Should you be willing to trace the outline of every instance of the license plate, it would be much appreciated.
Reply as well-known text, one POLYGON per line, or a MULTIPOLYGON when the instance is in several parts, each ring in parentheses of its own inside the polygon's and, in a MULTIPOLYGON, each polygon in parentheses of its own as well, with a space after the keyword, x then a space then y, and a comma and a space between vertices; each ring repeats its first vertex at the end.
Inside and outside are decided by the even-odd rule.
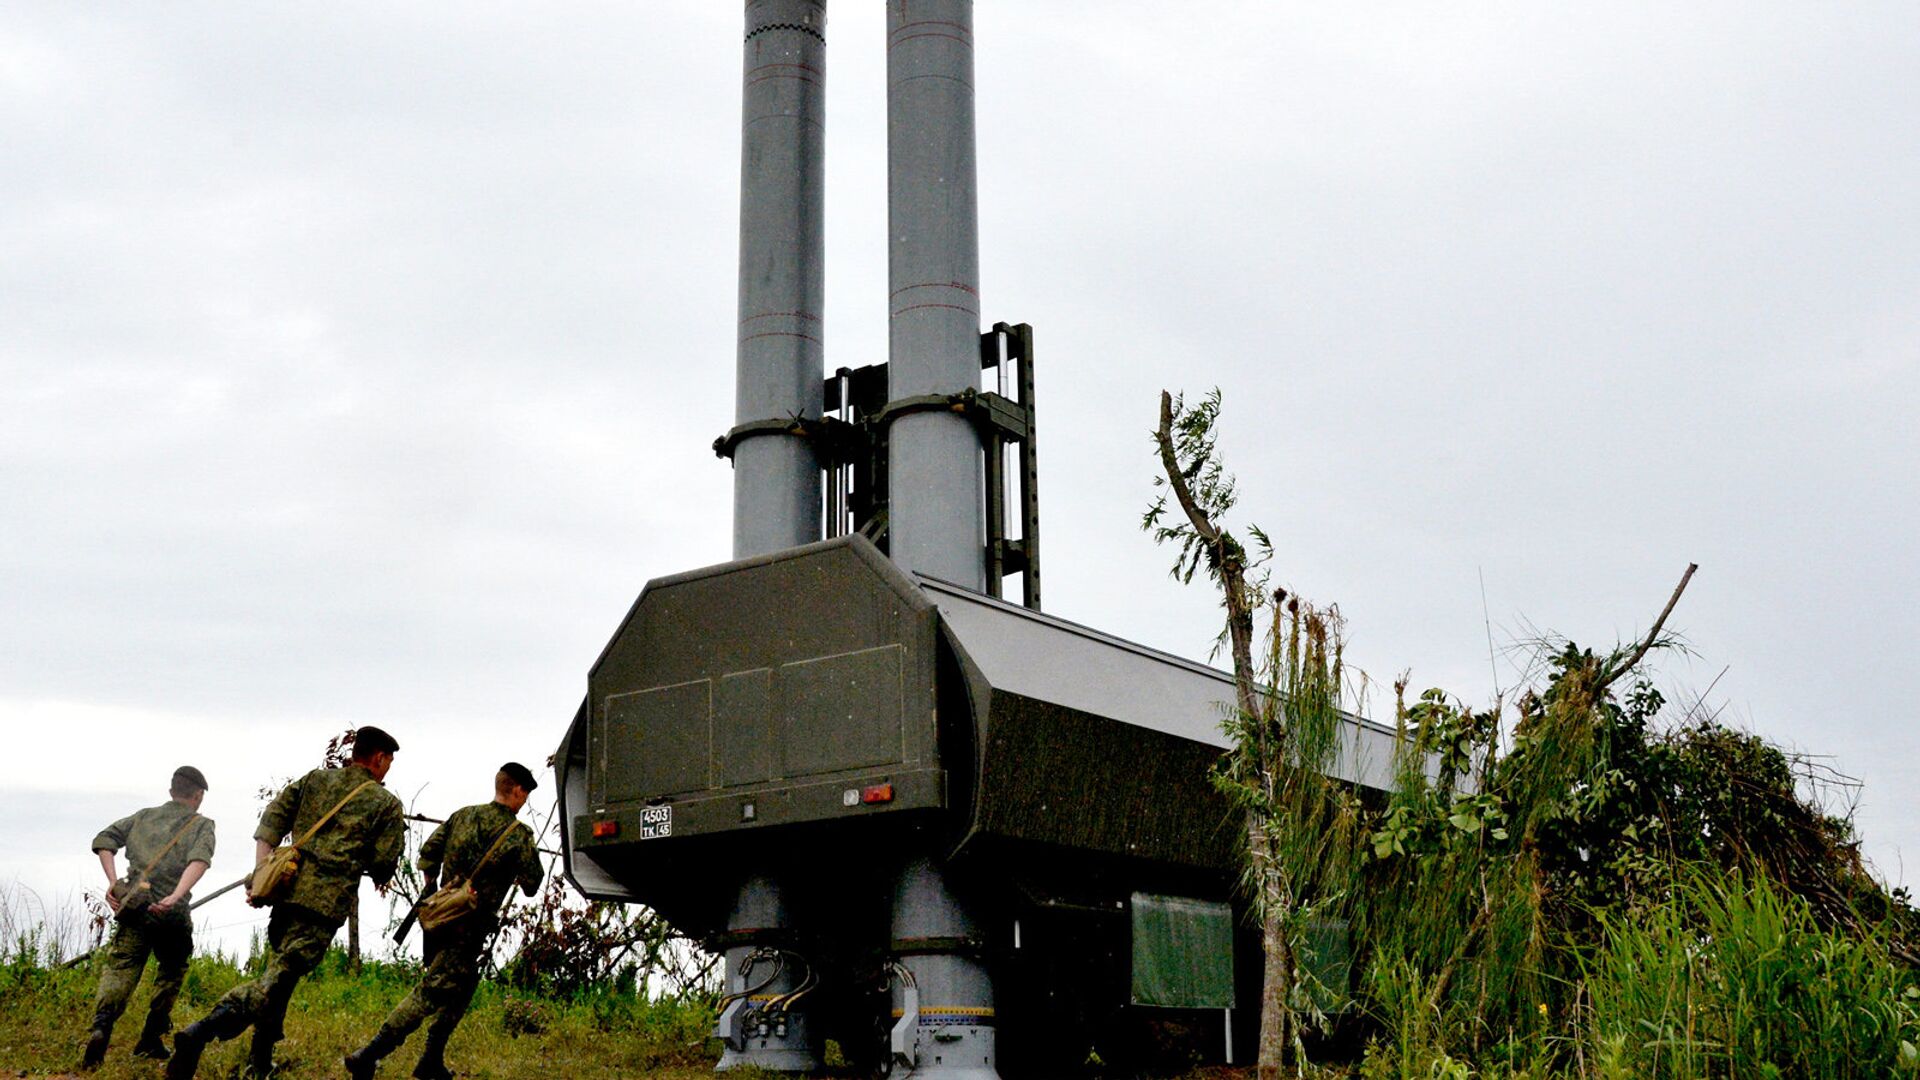
POLYGON ((640 817, 640 840, 666 838, 672 836, 672 807, 667 805, 643 807, 640 817))

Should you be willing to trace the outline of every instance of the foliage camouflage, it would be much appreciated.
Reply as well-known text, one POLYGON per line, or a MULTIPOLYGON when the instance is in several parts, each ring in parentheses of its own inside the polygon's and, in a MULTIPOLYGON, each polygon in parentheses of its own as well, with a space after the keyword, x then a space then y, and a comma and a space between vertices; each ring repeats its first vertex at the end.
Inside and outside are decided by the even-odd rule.
MULTIPOLYGON (((1269 913, 1280 876, 1297 886, 1281 909, 1352 914, 1356 1007, 1324 1027, 1367 1043, 1363 1076, 1920 1076, 1920 989, 1915 970, 1920 926, 1903 890, 1886 890, 1862 862, 1848 813, 1825 809, 1841 776, 1694 710, 1668 721, 1666 699, 1635 667, 1649 651, 1675 644, 1657 633, 1637 647, 1595 652, 1564 641, 1541 645, 1542 681, 1480 711, 1435 688, 1408 702, 1404 682, 1396 687, 1400 749, 1394 789, 1382 799, 1299 783, 1282 799, 1284 766, 1316 762, 1308 729, 1343 682, 1337 622, 1317 627, 1304 604, 1269 631, 1263 693, 1243 697, 1226 727, 1236 743, 1223 759, 1220 782, 1242 808, 1277 824, 1248 830, 1248 900, 1269 913), (1285 876, 1273 870, 1291 856, 1303 860, 1285 876)), ((1218 454, 1219 391, 1193 406, 1162 398, 1164 485, 1213 519, 1214 529, 1169 520, 1167 495, 1156 497, 1141 525, 1180 550, 1173 574, 1186 582, 1203 566, 1224 592, 1227 642, 1253 635, 1249 615, 1278 601, 1265 590, 1272 543, 1258 529, 1252 558, 1223 524, 1238 497, 1218 454)), ((1295 978, 1287 1004, 1314 1015, 1295 978)))
POLYGON ((143 909, 118 920, 102 961, 95 999, 94 1027, 111 1030, 126 1009, 140 982, 150 956, 155 962, 156 972, 152 983, 148 1018, 142 1030, 162 1035, 171 1030, 171 1009, 185 978, 193 948, 192 924, 183 908, 161 916, 143 909))

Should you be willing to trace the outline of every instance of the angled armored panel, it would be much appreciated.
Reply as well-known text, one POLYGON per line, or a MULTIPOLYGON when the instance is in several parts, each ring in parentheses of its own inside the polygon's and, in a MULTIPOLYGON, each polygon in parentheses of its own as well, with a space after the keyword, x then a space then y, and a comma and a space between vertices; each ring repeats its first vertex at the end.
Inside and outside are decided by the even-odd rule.
MULTIPOLYGON (((975 786, 964 845, 979 855, 1022 847, 1071 851, 1212 872, 1229 872, 1235 864, 1238 827, 1208 775, 1227 743, 1220 724, 1234 699, 1233 681, 1227 673, 939 581, 923 578, 918 581, 939 609, 943 628, 970 670, 975 689, 978 738, 975 786)), ((1395 736, 1392 729, 1351 717, 1335 775, 1359 787, 1383 789, 1391 785, 1395 736)))
POLYGON ((829 827, 876 818, 942 810, 948 804, 935 724, 937 612, 919 588, 862 537, 847 537, 650 581, 590 672, 587 700, 563 749, 567 823, 576 879, 588 894, 675 906, 671 895, 686 888, 649 868, 716 856, 717 848, 752 843, 755 834, 786 827, 829 827))

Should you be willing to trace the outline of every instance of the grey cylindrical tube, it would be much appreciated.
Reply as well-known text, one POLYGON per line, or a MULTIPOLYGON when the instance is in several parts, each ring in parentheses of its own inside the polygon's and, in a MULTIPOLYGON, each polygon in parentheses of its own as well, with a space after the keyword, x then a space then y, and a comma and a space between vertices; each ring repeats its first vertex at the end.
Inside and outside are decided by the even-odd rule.
MULTIPOLYGON (((995 1000, 991 978, 977 952, 958 943, 979 940, 983 933, 964 900, 953 892, 943 870, 925 857, 909 858, 896 879, 890 931, 897 947, 904 947, 902 960, 918 990, 920 1017, 914 1037, 917 1061, 911 1075, 922 1080, 997 1080, 995 1000)), ((896 982, 893 988, 893 1007, 903 1011, 905 986, 896 982)))
MULTIPOLYGON (((716 1070, 722 1072, 749 1066, 776 1072, 811 1072, 821 1068, 821 1059, 814 1042, 809 1009, 799 1007, 779 1010, 777 1029, 762 1006, 768 999, 795 992, 806 971, 790 951, 777 960, 764 960, 750 972, 744 969, 757 948, 751 944, 736 944, 725 951, 725 980, 728 994, 745 994, 744 1007, 756 1030, 743 1049, 726 1048, 716 1070), (762 1034, 757 1028, 766 1020, 770 1029, 762 1034)), ((792 927, 783 890, 777 878, 756 874, 742 882, 728 921, 729 933, 745 936, 779 934, 792 927)))
MULTIPOLYGON (((889 303, 889 395, 894 400, 929 394, 949 394, 979 386, 979 320, 972 0, 888 0, 889 303)), ((967 419, 947 411, 904 414, 893 423, 889 438, 889 552, 902 567, 981 591, 985 584, 985 533, 979 441, 967 419)))
MULTIPOLYGON (((823 371, 824 159, 824 0, 748 0, 746 6, 741 175, 736 423, 819 417, 823 371)), ((734 450, 734 556, 741 559, 820 539, 821 473, 808 440, 791 434, 762 434, 740 440, 734 450)))

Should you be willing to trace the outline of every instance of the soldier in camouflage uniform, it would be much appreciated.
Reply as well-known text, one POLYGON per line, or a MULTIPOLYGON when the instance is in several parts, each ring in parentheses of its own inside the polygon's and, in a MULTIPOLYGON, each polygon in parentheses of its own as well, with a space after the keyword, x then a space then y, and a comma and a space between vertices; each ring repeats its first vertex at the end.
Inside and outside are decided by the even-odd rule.
POLYGON ((203 1019, 179 1031, 167 1075, 170 1080, 186 1080, 194 1075, 201 1052, 209 1041, 231 1039, 251 1026, 255 1029, 249 1061, 253 1077, 266 1077, 272 1070, 272 1049, 282 1036, 285 1013, 297 981, 316 968, 356 900, 362 873, 382 887, 391 880, 404 845, 403 804, 380 784, 390 768, 399 744, 383 730, 368 725, 356 731, 351 762, 342 768, 316 769, 289 784, 265 809, 256 832, 256 866, 265 861, 284 837, 298 839, 324 817, 327 821, 311 839, 301 844, 302 862, 289 895, 274 904, 266 937, 272 953, 262 976, 229 990, 203 1019))
POLYGON ((499 911, 508 892, 515 883, 530 897, 537 891, 543 875, 531 830, 515 820, 537 782, 526 766, 510 761, 496 773, 494 801, 460 808, 432 833, 422 848, 419 862, 423 877, 423 895, 433 892, 437 881, 470 883, 479 901, 474 911, 424 936, 425 971, 421 983, 393 1010, 368 1045, 345 1058, 346 1069, 357 1080, 371 1080, 380 1060, 397 1049, 422 1022, 432 1017, 421 1057, 412 1075, 420 1080, 451 1080, 443 1057, 449 1039, 467 1009, 478 982, 483 949, 497 925, 499 911))
POLYGON ((98 1068, 108 1048, 113 1028, 142 977, 149 953, 156 958, 157 973, 145 1025, 132 1051, 137 1056, 163 1060, 169 1055, 161 1037, 171 1030, 171 1008, 180 989, 192 951, 191 890, 211 864, 215 846, 214 822, 197 814, 207 787, 206 777, 193 766, 182 766, 172 775, 169 801, 114 822, 95 837, 92 844, 109 883, 108 903, 116 912, 115 929, 97 991, 95 1016, 80 1066, 83 1071, 98 1068), (143 869, 148 886, 134 904, 124 908, 112 889, 117 879, 114 854, 124 848, 128 857, 127 885, 139 886, 143 869))

